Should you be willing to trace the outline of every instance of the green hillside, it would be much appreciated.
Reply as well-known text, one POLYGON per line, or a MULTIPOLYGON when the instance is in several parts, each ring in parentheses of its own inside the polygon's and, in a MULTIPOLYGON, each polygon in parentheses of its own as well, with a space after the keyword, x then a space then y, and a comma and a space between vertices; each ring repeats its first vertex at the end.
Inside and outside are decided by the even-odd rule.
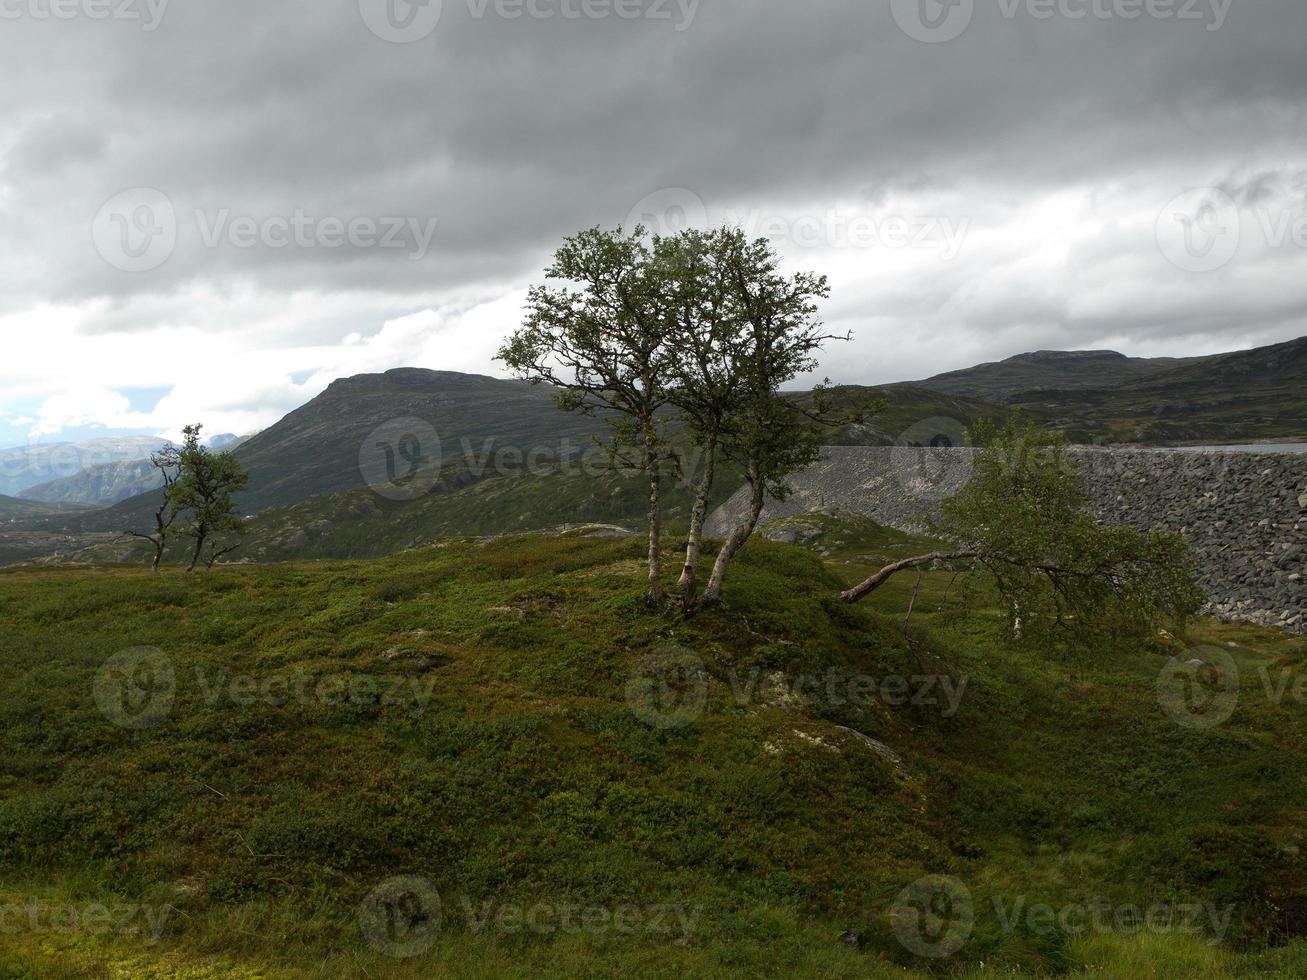
POLYGON ((1201 358, 1131 358, 1114 351, 1040 351, 1020 354, 1013 357, 935 376, 915 384, 920 387, 956 395, 1003 403, 1022 393, 1034 390, 1065 390, 1096 389, 1134 382, 1201 360, 1201 358))
POLYGON ((37 518, 61 517, 92 510, 91 506, 72 504, 39 502, 0 495, 0 528, 9 523, 25 522, 37 518))
MULTIPOLYGON (((647 505, 647 487, 638 476, 615 477, 577 463, 578 454, 594 449, 593 437, 603 430, 598 420, 558 410, 549 389, 483 377, 428 371, 395 371, 336 382, 325 393, 240 447, 235 453, 251 473, 251 492, 240 497, 242 511, 254 517, 244 555, 267 559, 376 556, 442 537, 550 528, 565 524, 641 522, 647 505), (440 439, 439 478, 415 500, 393 501, 365 486, 359 455, 368 435, 388 420, 408 417, 429 420, 440 439)), ((847 411, 884 397, 885 411, 862 422, 826 431, 824 438, 835 443, 890 445, 921 421, 943 417, 964 423, 1002 413, 996 406, 919 389, 846 386, 831 393, 836 407, 847 411)), ((43 553, 34 532, 59 531, 51 540, 66 554, 71 550, 66 532, 73 529, 81 546, 98 546, 80 558, 128 558, 142 546, 127 540, 104 546, 103 534, 150 529, 158 495, 153 492, 56 525, 33 518, 22 549, 9 550, 23 560, 43 553)), ((669 521, 688 520, 689 496, 683 481, 673 481, 666 503, 669 521)), ((738 487, 741 479, 729 466, 723 466, 713 498, 720 503, 738 487)), ((0 564, 9 556, 0 542, 0 564)))
POLYGON ((117 568, 0 571, 6 655, 0 662, 0 906, 72 910, 74 927, 3 930, 0 977, 400 977, 595 976, 1008 977, 1052 973, 1094 978, 1281 977, 1307 972, 1302 920, 1288 913, 1304 890, 1307 744, 1299 705, 1270 701, 1255 671, 1302 680, 1303 643, 1263 630, 1203 623, 1182 641, 1195 657, 1219 644, 1244 669, 1240 703, 1228 724, 1206 729, 1180 726, 1158 706, 1158 675, 1181 641, 1083 656, 1011 646, 980 588, 975 615, 960 618, 946 577, 927 576, 909 633, 899 626, 913 583, 893 583, 870 606, 845 608, 831 597, 873 562, 919 544, 868 525, 815 525, 806 537, 828 556, 755 540, 732 573, 727 605, 688 621, 643 605, 637 540, 533 536, 453 542, 377 561, 226 567, 201 576, 117 568), (928 875, 948 875, 972 897, 974 926, 949 960, 922 959, 904 944, 936 935, 914 927, 904 889, 928 875), (1188 927, 1063 927, 1022 910, 1081 908, 1104 902, 1111 908, 1210 908, 1223 914, 1188 927), (384 911, 376 889, 399 875, 421 878, 421 897, 384 911), (89 929, 89 908, 131 909, 121 928, 89 929), (662 700, 658 677, 678 682, 679 701, 662 700))
POLYGON ((1197 443, 1272 440, 1307 441, 1307 337, 1284 344, 1203 358, 1145 379, 1112 388, 1073 392, 1053 391, 1028 393, 1013 401, 1081 438, 1098 437, 1117 442, 1166 443, 1197 443))

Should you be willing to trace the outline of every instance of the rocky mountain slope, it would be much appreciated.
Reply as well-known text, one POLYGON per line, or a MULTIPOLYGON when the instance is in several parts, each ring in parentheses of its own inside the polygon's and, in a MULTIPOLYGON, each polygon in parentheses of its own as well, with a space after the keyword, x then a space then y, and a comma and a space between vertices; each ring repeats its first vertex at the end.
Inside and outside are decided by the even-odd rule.
POLYGON ((107 463, 91 467, 70 476, 40 484, 23 491, 20 496, 24 499, 54 503, 77 503, 91 505, 107 506, 156 489, 162 485, 162 479, 148 458, 144 459, 107 463))
POLYGON ((74 476, 87 469, 109 463, 141 460, 167 441, 157 437, 125 436, 66 443, 36 444, 0 450, 0 494, 16 496, 39 485, 74 476))

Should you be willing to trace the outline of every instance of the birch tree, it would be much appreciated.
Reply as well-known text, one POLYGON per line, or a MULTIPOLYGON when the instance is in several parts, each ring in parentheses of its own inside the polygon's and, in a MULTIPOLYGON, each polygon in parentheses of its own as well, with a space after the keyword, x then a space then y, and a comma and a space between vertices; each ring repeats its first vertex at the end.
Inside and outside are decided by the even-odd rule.
POLYGON ((528 295, 526 321, 497 354, 521 379, 554 387, 561 408, 601 417, 610 428, 613 459, 630 459, 647 477, 649 485, 648 530, 648 600, 660 604, 665 596, 661 578, 662 494, 663 466, 669 454, 660 413, 667 405, 671 352, 667 340, 669 317, 666 283, 653 264, 645 230, 638 226, 631 232, 590 229, 564 241, 545 276, 556 282, 533 286, 528 295))

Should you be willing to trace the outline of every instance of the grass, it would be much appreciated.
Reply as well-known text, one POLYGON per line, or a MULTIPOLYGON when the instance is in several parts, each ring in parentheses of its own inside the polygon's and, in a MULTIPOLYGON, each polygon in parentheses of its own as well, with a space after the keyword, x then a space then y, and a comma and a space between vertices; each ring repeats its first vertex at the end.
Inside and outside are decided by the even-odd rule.
POLYGON ((921 583, 912 624, 901 625, 914 580, 895 581, 865 607, 842 607, 832 596, 874 563, 922 543, 871 525, 825 520, 806 549, 755 540, 731 575, 727 604, 688 621, 642 603, 638 540, 535 536, 451 542, 380 560, 221 567, 206 575, 149 575, 134 567, 0 571, 4 655, 0 662, 0 909, 45 905, 62 918, 15 912, 0 921, 0 977, 855 976, 1271 977, 1307 973, 1307 950, 1283 910, 1307 890, 1300 854, 1306 805, 1303 704, 1269 697, 1257 671, 1301 673, 1303 642, 1264 630, 1202 622, 1183 637, 1090 655, 1013 646, 983 590, 931 573, 921 583), (1179 726, 1158 706, 1158 672, 1183 646, 1229 651, 1243 670, 1239 704, 1226 724, 1204 729, 1179 726), (964 945, 946 960, 918 957, 902 942, 891 910, 906 887, 926 875, 949 875, 971 895, 975 921, 964 945), (1093 907, 1230 911, 1225 928, 1061 928, 1044 917, 1093 907), (442 911, 399 902, 391 932, 374 890, 396 876, 420 876, 442 911), (694 718, 675 728, 649 677, 678 689, 694 718), (130 675, 102 670, 110 657, 154 647, 130 675), (386 955, 403 938, 424 949, 411 959, 386 955), (131 914, 104 928, 96 906, 131 914), (154 725, 123 727, 144 710, 154 725))

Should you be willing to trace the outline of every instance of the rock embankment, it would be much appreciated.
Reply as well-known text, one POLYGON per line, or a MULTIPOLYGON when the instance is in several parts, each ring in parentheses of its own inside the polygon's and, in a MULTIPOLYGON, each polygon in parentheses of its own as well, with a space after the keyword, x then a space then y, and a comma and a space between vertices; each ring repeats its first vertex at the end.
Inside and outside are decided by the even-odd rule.
MULTIPOLYGON (((1093 511, 1100 519, 1145 529, 1158 528, 1182 533, 1193 547, 1200 563, 1199 579, 1210 600, 1209 612, 1224 617, 1307 633, 1307 453, 1195 452, 1087 449, 1079 452, 1093 511)), ((769 501, 763 520, 814 512, 855 513, 900 530, 919 530, 922 518, 965 481, 974 451, 965 448, 927 449, 896 447, 827 447, 821 460, 791 480, 794 492, 785 502, 769 501)), ((723 537, 742 515, 746 497, 742 491, 710 516, 707 531, 723 537)))

